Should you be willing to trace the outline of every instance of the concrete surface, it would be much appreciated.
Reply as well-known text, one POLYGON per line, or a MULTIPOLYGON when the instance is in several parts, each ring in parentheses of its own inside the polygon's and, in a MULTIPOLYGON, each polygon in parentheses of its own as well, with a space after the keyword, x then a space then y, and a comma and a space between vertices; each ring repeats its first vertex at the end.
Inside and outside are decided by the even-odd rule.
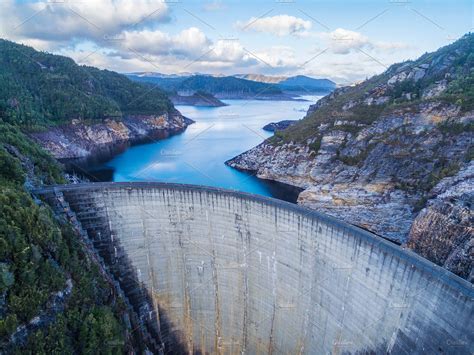
MULTIPOLYGON (((121 285, 137 306, 143 317, 158 323, 158 329, 166 352, 189 352, 234 354, 301 353, 313 354, 366 352, 404 354, 429 353, 470 354, 474 348, 473 285, 414 254, 369 233, 322 214, 279 200, 216 188, 162 183, 98 183, 57 186, 113 273, 120 278, 121 285), (138 288, 145 290, 148 308, 133 296, 138 288)), ((45 198, 53 198, 53 187, 36 191, 45 198)))

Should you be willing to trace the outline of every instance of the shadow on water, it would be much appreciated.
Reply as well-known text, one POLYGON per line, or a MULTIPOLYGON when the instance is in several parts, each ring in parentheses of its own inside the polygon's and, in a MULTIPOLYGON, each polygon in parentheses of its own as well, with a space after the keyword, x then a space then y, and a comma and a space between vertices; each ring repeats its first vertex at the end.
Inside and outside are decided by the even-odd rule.
POLYGON ((291 185, 274 181, 268 180, 262 180, 269 190, 273 197, 279 199, 294 203, 296 203, 299 195, 304 189, 291 185))
POLYGON ((143 138, 136 139, 132 141, 123 141, 110 145, 106 145, 96 148, 90 156, 82 158, 64 159, 60 159, 60 161, 65 167, 66 172, 77 175, 78 177, 87 179, 93 182, 109 182, 113 181, 115 169, 107 166, 105 164, 121 153, 134 146, 150 144, 160 140, 165 139, 173 135, 179 135, 181 132, 156 131, 143 138))

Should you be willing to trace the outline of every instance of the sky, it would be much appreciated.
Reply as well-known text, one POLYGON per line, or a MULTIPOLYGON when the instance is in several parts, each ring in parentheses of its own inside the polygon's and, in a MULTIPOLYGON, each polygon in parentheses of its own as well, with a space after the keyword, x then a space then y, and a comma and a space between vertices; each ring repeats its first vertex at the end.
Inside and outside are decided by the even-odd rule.
POLYGON ((24 1, 0 0, 0 37, 32 46, 36 49, 72 57, 77 63, 122 72, 135 72, 148 71, 168 74, 193 72, 228 75, 242 73, 273 75, 305 75, 333 80, 341 85, 353 83, 382 72, 391 64, 420 56, 452 42, 473 29, 473 0, 456 0, 436 1, 414 0, 318 1, 298 0, 246 1, 202 0, 68 0, 24 1))

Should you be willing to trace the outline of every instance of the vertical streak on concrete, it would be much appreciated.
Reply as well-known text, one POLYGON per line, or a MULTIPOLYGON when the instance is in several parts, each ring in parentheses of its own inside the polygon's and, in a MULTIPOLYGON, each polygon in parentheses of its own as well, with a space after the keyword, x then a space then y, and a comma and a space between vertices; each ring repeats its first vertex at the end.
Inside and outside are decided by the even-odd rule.
POLYGON ((150 316, 155 318, 158 331, 161 339, 160 316, 159 309, 156 297, 156 289, 157 275, 154 271, 154 268, 151 256, 152 251, 151 248, 151 244, 149 238, 149 230, 147 226, 148 214, 151 212, 144 212, 142 209, 142 225, 145 243, 146 245, 146 252, 148 271, 150 289, 150 293, 152 302, 153 312, 150 316))
POLYGON ((210 252, 212 255, 211 263, 212 275, 214 290, 215 318, 214 319, 215 332, 214 347, 218 354, 222 354, 223 350, 221 344, 221 324, 219 295, 218 274, 214 241, 212 224, 209 217, 209 212, 210 211, 206 210, 206 218, 208 233, 208 237, 210 248, 210 252))
POLYGON ((241 351, 244 355, 247 351, 247 346, 249 326, 248 317, 248 311, 250 303, 249 296, 249 285, 248 258, 248 254, 250 250, 251 246, 250 241, 250 233, 243 220, 248 221, 247 208, 247 201, 240 201, 239 205, 240 205, 239 211, 241 214, 236 213, 235 215, 237 231, 240 237, 242 242, 243 256, 242 262, 243 284, 243 295, 244 297, 243 304, 244 302, 243 317, 242 338, 241 351), (246 218, 244 220, 244 214, 246 218))
POLYGON ((183 309, 184 313, 183 315, 184 327, 184 331, 186 339, 187 349, 189 354, 193 353, 194 346, 193 333, 193 321, 191 313, 190 286, 188 280, 188 272, 193 272, 188 267, 189 265, 186 256, 186 252, 184 248, 183 235, 182 231, 179 226, 182 225, 183 222, 181 218, 179 206, 176 200, 176 194, 174 197, 175 200, 174 209, 177 219, 177 229, 182 261, 183 269, 183 288, 184 292, 183 309))
POLYGON ((272 278, 272 298, 273 302, 272 313, 270 323, 270 329, 268 349, 268 354, 272 354, 274 349, 273 348, 273 342, 276 310, 278 306, 277 291, 277 273, 276 254, 276 250, 277 244, 275 239, 278 233, 278 214, 276 210, 274 213, 274 225, 275 229, 272 237, 273 241, 272 262, 271 276, 272 278))
MULTIPOLYGON (((301 302, 296 303, 294 299, 293 302, 295 305, 299 304, 302 309, 303 317, 303 321, 300 330, 301 335, 298 342, 296 351, 299 355, 304 354, 305 344, 307 337, 309 325, 309 313, 307 307, 309 306, 301 302)), ((313 250, 312 246, 306 246, 306 250, 305 249, 305 237, 304 233, 303 223, 307 223, 306 218, 302 217, 298 229, 298 239, 299 247, 300 251, 299 256, 300 261, 299 262, 302 269, 307 266, 303 264, 304 262, 304 257, 303 250, 304 250, 307 251, 307 249, 313 250)), ((302 278, 304 274, 300 273, 299 276, 299 286, 302 282, 302 278)))

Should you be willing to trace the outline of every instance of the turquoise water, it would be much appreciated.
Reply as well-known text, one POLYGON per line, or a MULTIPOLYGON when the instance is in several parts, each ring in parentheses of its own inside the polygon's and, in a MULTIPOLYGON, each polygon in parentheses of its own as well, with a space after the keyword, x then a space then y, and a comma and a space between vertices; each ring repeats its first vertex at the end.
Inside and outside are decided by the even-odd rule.
POLYGON ((183 115, 196 121, 185 132, 167 138, 129 147, 111 159, 98 163, 89 163, 86 170, 99 176, 101 171, 108 171, 107 178, 101 180, 124 181, 158 181, 206 185, 227 188, 290 200, 295 200, 294 192, 286 186, 259 179, 251 174, 233 169, 225 165, 225 161, 255 146, 273 134, 262 129, 265 124, 287 119, 299 119, 304 116, 309 105, 315 102, 319 97, 302 97, 310 101, 269 101, 247 100, 225 100, 229 106, 221 107, 209 107, 175 106, 183 115))

